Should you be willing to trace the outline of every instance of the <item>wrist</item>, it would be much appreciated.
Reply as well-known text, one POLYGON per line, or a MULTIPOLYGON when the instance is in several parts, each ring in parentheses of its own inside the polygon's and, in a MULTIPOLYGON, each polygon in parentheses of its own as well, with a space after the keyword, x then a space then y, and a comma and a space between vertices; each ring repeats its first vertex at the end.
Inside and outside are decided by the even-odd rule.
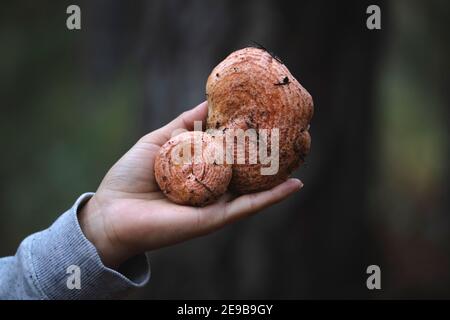
POLYGON ((104 208, 100 205, 94 195, 79 211, 78 216, 79 223, 82 231, 85 236, 95 247, 104 265, 112 269, 116 269, 128 258, 116 247, 108 234, 105 222, 104 208))

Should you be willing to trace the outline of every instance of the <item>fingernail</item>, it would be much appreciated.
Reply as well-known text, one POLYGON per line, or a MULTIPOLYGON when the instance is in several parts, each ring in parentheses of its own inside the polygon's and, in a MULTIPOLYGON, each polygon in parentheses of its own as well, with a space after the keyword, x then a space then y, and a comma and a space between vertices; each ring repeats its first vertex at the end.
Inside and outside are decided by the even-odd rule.
POLYGON ((303 188, 304 185, 301 180, 297 179, 293 179, 295 181, 296 181, 297 186, 298 184, 298 189, 299 191, 302 187, 303 188))

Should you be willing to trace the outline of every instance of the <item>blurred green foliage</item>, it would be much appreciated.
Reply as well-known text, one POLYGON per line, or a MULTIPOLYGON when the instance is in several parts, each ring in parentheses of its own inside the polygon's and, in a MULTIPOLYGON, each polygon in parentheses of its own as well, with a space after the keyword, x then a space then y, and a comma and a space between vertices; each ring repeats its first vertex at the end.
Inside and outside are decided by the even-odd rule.
POLYGON ((1 255, 12 254, 23 237, 47 226, 61 213, 65 211, 81 193, 95 190, 106 171, 137 137, 139 118, 138 113, 141 93, 137 92, 136 68, 128 64, 111 78, 99 83, 89 79, 89 72, 79 67, 82 59, 90 59, 78 48, 82 45, 83 33, 70 33, 65 27, 65 4, 44 3, 39 4, 49 11, 46 15, 39 15, 34 9, 40 8, 38 4, 18 4, 3 11, 0 27, 0 94, 2 101, 0 124, 1 166, 0 170, 1 182, 0 205, 1 255))
POLYGON ((401 224, 422 221, 423 215, 427 215, 430 210, 442 210, 445 203, 443 198, 448 176, 448 120, 446 116, 449 101, 446 96, 447 84, 443 83, 450 66, 448 61, 449 43, 438 36, 442 33, 439 24, 449 11, 446 3, 437 1, 431 5, 418 2, 398 1, 392 4, 392 27, 394 31, 385 54, 385 61, 379 80, 379 95, 377 127, 380 145, 379 156, 379 188, 383 211, 394 221, 403 217, 401 224))

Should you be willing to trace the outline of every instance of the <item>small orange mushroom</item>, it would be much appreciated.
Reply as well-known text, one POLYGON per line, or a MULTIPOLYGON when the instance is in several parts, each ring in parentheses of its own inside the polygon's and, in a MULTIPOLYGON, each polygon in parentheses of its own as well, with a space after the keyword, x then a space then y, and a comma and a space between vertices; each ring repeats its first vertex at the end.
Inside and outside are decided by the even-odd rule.
POLYGON ((226 164, 220 164, 220 159, 222 156, 222 144, 212 136, 204 132, 196 131, 191 132, 185 132, 174 137, 162 146, 155 160, 155 178, 162 192, 173 202, 184 205, 199 206, 204 206, 216 200, 226 192, 232 173, 231 166, 226 164))

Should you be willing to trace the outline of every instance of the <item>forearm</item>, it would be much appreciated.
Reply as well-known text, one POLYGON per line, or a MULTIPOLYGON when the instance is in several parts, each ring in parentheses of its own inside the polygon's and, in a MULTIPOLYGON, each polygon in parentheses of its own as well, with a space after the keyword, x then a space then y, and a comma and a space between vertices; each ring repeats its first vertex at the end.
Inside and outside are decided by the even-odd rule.
POLYGON ((92 194, 86 194, 78 199, 74 206, 60 217, 50 228, 32 235, 25 239, 19 247, 15 256, 0 259, 0 299, 96 299, 121 297, 131 289, 145 285, 149 278, 149 267, 145 256, 141 255, 131 259, 123 264, 115 271, 104 266, 95 247, 84 235, 78 222, 78 209, 92 194), (71 285, 73 278, 77 276, 73 271, 75 267, 79 272, 79 287, 71 285))

